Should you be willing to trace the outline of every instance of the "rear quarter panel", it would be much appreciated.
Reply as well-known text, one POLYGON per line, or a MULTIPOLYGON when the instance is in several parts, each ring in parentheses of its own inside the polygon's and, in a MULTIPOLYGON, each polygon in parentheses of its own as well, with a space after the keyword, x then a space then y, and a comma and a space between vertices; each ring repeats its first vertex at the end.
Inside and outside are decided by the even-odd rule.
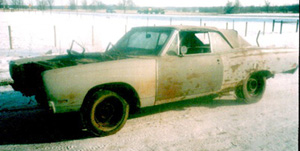
POLYGON ((227 52, 222 54, 221 56, 224 66, 224 75, 222 89, 230 88, 235 86, 249 75, 254 72, 261 71, 268 71, 274 74, 279 73, 290 70, 297 67, 299 63, 298 60, 299 53, 297 49, 285 48, 249 48, 247 49, 238 49, 227 52))

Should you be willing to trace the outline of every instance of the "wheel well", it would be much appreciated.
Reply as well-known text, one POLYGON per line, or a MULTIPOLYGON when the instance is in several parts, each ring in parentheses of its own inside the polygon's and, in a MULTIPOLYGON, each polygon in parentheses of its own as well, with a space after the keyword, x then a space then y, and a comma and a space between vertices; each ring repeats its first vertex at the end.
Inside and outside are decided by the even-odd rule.
POLYGON ((138 95, 134 88, 128 84, 124 83, 108 83, 110 84, 105 84, 96 86, 89 90, 86 96, 85 96, 83 104, 96 92, 103 89, 106 90, 112 91, 116 93, 123 98, 124 98, 129 105, 130 107, 130 111, 133 112, 139 108, 140 108, 140 100, 138 95))
MULTIPOLYGON (((249 74, 248 76, 255 75, 257 75, 255 74, 262 76, 267 78, 265 79, 273 78, 274 77, 274 73, 273 75, 270 71, 266 70, 262 70, 260 71, 256 71, 249 74)), ((244 79, 240 81, 236 86, 236 88, 244 83, 243 82, 244 79)))
POLYGON ((266 77, 266 79, 273 77, 274 77, 274 73, 273 75, 270 71, 266 70, 261 70, 263 71, 258 71, 250 74, 252 75, 257 74, 261 76, 266 77))

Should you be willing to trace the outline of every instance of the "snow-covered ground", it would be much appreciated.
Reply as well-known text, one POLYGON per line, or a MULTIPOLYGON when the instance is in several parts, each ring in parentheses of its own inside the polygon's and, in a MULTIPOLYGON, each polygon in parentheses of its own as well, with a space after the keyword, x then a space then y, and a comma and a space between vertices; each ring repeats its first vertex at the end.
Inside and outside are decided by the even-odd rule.
MULTIPOLYGON (((296 149, 297 143, 299 103, 298 102, 298 87, 298 72, 291 76, 279 74, 277 78, 268 80, 267 92, 261 105, 257 104, 243 106, 237 105, 230 101, 226 103, 222 100, 197 104, 188 101, 182 104, 176 104, 171 107, 161 106, 153 109, 158 111, 143 110, 144 113, 135 115, 118 134, 104 138, 77 140, 60 143, 33 145, 14 145, 0 146, 4 150, 26 149, 24 150, 76 150, 80 149, 101 150, 116 150, 120 149, 131 150, 292 150, 296 149), (288 88, 285 92, 280 93, 282 84, 284 83, 283 89, 288 88), (278 99, 279 103, 273 104, 271 99, 278 99), (177 108, 177 105, 184 105, 186 109, 177 108), (279 126, 274 126, 275 122, 279 122, 279 126), (246 132, 241 135, 243 128, 246 132), (199 128, 193 125, 201 125, 199 128), (253 114, 249 118, 248 114, 253 114), (254 128, 249 128, 248 124, 254 128), (117 142, 114 146, 113 142, 117 142)), ((296 33, 296 24, 283 24, 283 34, 279 34, 281 24, 276 24, 274 33, 272 30, 272 19, 281 20, 295 20, 295 16, 289 17, 282 15, 261 15, 265 17, 245 17, 241 15, 223 16, 198 16, 154 15, 113 14, 64 12, 0 12, 0 81, 10 79, 8 65, 9 61, 20 58, 44 55, 50 51, 54 54, 64 53, 74 39, 87 48, 88 52, 104 50, 109 42, 115 43, 125 32, 136 26, 181 25, 200 25, 200 19, 202 25, 226 28, 226 22, 229 29, 235 28, 247 41, 256 46, 256 38, 258 31, 263 31, 263 24, 266 20, 265 33, 261 33, 259 40, 260 45, 264 47, 272 46, 285 47, 294 47, 299 48, 299 32, 296 33), (12 36, 13 50, 9 49, 8 25, 12 30, 12 36), (247 36, 245 36, 245 21, 248 22, 247 36), (56 36, 56 47, 54 39, 54 32, 56 36)), ((10 86, 0 86, 0 111, 24 108, 34 108, 36 103, 33 97, 23 97, 21 93, 13 91, 10 86)), ((21 113, 28 120, 32 114, 34 119, 40 116, 40 111, 21 113)), ((0 122, 6 120, 17 115, 0 112, 0 122)), ((60 136, 58 132, 52 130, 45 124, 46 130, 60 136)), ((34 134, 36 140, 28 142, 36 143, 42 136, 34 134)), ((40 121, 35 119, 32 123, 40 125, 40 121)), ((23 132, 20 136, 16 134, 11 135, 19 137, 28 133, 23 132)), ((4 126, 10 133, 9 124, 4 126)), ((22 118, 18 121, 17 124, 22 124, 22 118)), ((26 128, 32 130, 27 122, 26 128)), ((49 134, 51 143, 53 135, 49 134)), ((6 132, 1 136, 9 136, 6 132)), ((27 142, 17 138, 22 143, 27 142)), ((48 142, 48 140, 40 142, 48 142)))

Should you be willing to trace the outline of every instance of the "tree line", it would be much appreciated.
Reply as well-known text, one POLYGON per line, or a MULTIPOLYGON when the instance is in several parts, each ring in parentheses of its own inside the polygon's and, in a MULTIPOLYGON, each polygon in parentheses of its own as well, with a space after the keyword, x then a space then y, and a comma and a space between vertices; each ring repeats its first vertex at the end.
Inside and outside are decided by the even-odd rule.
POLYGON ((67 1, 69 2, 67 6, 54 6, 54 0, 35 0, 35 5, 33 5, 33 0, 30 0, 28 4, 24 4, 24 0, 0 0, 0 8, 9 9, 7 8, 16 9, 30 9, 30 8, 42 10, 51 9, 69 9, 73 10, 78 9, 88 9, 92 10, 107 9, 107 8, 114 9, 125 9, 123 10, 130 9, 135 9, 136 7, 132 0, 123 0, 118 3, 119 4, 113 5, 108 5, 104 4, 101 0, 92 0, 92 2, 88 4, 86 0, 71 0, 67 1))
MULTIPOLYGON (((144 7, 140 7, 136 6, 132 0, 121 0, 118 4, 112 5, 108 5, 104 4, 101 0, 92 0, 92 2, 88 3, 87 0, 69 0, 67 6, 54 6, 54 0, 34 0, 37 2, 33 6, 33 0, 29 0, 29 4, 25 4, 23 0, 0 0, 0 8, 4 8, 21 9, 37 9, 41 10, 52 9, 69 9, 73 10, 80 9, 92 10, 109 9, 113 9, 124 10, 124 12, 127 10, 137 10, 146 8, 144 7)), ((267 0, 265 0, 265 6, 241 6, 239 0, 235 0, 235 2, 228 1, 225 6, 213 7, 167 7, 163 9, 168 10, 172 10, 180 12, 189 12, 212 13, 228 14, 241 13, 260 13, 264 12, 269 13, 285 13, 289 12, 294 13, 299 13, 299 4, 282 6, 271 6, 271 3, 267 0)))

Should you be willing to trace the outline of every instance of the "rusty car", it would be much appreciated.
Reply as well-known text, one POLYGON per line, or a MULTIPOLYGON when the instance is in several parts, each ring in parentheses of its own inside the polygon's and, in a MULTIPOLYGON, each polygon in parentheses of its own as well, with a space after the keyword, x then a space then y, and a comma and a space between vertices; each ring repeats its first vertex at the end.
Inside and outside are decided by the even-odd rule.
POLYGON ((186 26, 157 26, 155 27, 134 27, 121 38, 115 45, 110 43, 104 52, 92 52, 86 53, 84 48, 79 52, 71 49, 75 41, 65 55, 47 56, 10 61, 10 74, 13 80, 12 87, 27 96, 34 96, 39 104, 48 108, 54 113, 78 112, 81 114, 82 122, 86 129, 98 136, 103 136, 113 134, 120 130, 126 122, 130 111, 134 112, 140 108, 215 94, 221 95, 231 91, 241 103, 255 103, 262 99, 265 89, 267 79, 273 77, 277 73, 294 73, 298 67, 298 48, 263 48, 251 45, 234 30, 219 29, 212 27, 186 26))

